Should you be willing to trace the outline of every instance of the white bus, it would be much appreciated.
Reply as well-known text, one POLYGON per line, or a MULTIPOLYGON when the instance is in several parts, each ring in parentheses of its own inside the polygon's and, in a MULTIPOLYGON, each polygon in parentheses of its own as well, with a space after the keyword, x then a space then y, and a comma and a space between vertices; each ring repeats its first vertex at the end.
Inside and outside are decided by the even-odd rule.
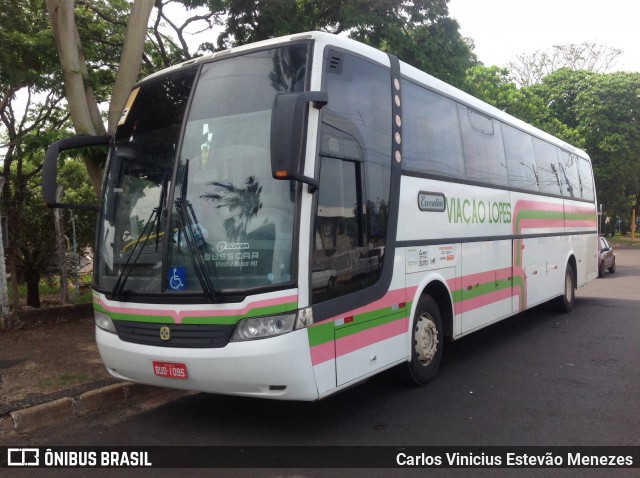
POLYGON ((52 144, 48 151, 44 183, 45 201, 52 207, 65 207, 55 202, 55 176, 59 151, 92 144, 110 144, 99 212, 93 282, 96 337, 101 357, 113 376, 142 383, 216 393, 293 400, 319 400, 391 367, 403 366, 418 385, 434 378, 446 339, 456 339, 553 298, 565 312, 574 305, 575 290, 597 276, 597 223, 594 181, 589 157, 583 152, 367 45, 329 34, 312 32, 251 44, 185 62, 141 80, 132 91, 113 138, 72 138, 52 144))

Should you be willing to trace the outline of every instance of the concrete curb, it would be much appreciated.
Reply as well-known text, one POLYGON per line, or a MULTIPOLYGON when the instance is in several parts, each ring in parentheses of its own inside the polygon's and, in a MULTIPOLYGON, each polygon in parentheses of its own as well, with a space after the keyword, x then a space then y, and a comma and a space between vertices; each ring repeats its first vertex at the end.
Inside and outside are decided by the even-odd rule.
POLYGON ((123 408, 141 404, 147 401, 153 401, 153 406, 159 406, 187 395, 194 392, 174 390, 128 382, 123 382, 85 392, 76 397, 65 397, 49 402, 10 412, 9 418, 0 419, 0 430, 6 431, 13 430, 20 433, 29 433, 39 429, 53 426, 74 418, 82 418, 100 412, 123 408))

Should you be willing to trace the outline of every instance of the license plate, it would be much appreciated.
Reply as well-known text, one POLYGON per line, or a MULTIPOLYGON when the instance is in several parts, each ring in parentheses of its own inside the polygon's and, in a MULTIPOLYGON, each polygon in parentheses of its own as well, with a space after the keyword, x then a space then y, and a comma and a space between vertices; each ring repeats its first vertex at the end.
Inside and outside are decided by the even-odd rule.
POLYGON ((167 362, 153 361, 153 370, 155 375, 158 376, 177 379, 184 379, 188 378, 186 365, 182 363, 167 362))

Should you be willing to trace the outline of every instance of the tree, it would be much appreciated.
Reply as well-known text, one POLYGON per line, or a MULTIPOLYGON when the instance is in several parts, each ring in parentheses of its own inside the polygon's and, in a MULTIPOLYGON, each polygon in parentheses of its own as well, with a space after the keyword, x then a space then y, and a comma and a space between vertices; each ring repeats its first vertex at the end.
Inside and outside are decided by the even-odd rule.
POLYGON ((637 114, 640 109, 640 73, 596 73, 584 70, 575 71, 568 68, 562 68, 544 77, 541 82, 527 87, 519 87, 512 81, 508 70, 495 67, 476 66, 468 70, 464 88, 467 92, 500 109, 587 151, 593 164, 599 202, 603 203, 608 214, 628 217, 631 206, 640 207, 640 129, 637 114))
POLYGON ((150 34, 154 41, 147 41, 143 60, 149 68, 159 65, 168 67, 191 58, 194 54, 214 51, 217 49, 212 42, 202 42, 196 52, 192 52, 186 38, 191 32, 197 34, 210 30, 215 26, 223 23, 223 16, 225 9, 223 0, 183 0, 179 2, 172 0, 155 0, 155 18, 150 26, 150 34), (175 9, 176 3, 180 3, 185 10, 189 13, 188 17, 180 22, 173 16, 171 6, 175 9))
MULTIPOLYGON (((56 74, 55 52, 48 27, 48 20, 39 0, 17 0, 5 3, 0 11, 0 90, 2 94, 0 101, 0 152, 2 156, 2 173, 5 178, 3 193, 3 205, 7 219, 9 240, 6 245, 9 270, 11 274, 13 313, 17 313, 20 309, 18 281, 24 278, 24 265, 28 259, 25 255, 23 226, 25 219, 25 205, 31 190, 30 181, 38 175, 42 166, 33 162, 39 151, 42 159, 48 141, 55 139, 67 116, 61 105, 63 93, 59 87, 60 79, 56 74)), ((32 304, 37 304, 38 300, 32 290, 28 301, 32 304)))
POLYGON ((595 43, 585 42, 578 44, 554 45, 550 50, 538 50, 531 54, 519 54, 514 61, 509 62, 507 66, 517 83, 522 86, 529 86, 541 82, 544 77, 562 68, 568 68, 572 70, 584 70, 599 73, 604 73, 614 66, 618 57, 622 54, 622 50, 612 48, 595 43))
MULTIPOLYGON (((105 1, 45 0, 62 72, 64 88, 73 124, 77 134, 101 135, 114 132, 121 111, 140 70, 141 61, 150 68, 172 64, 191 57, 184 34, 186 28, 199 21, 207 29, 226 18, 225 30, 218 38, 217 49, 296 32, 319 29, 336 33, 349 32, 352 37, 388 51, 453 84, 461 84, 466 67, 475 61, 470 44, 460 36, 457 22, 448 17, 447 0, 422 0, 418 1, 394 0, 342 0, 338 2, 323 0, 180 0, 134 0, 131 6, 126 0, 105 1), (170 3, 178 3, 190 11, 200 10, 180 24, 165 12, 170 3), (108 123, 105 128, 98 104, 108 98, 109 102, 108 123), (155 5, 157 14, 150 30, 154 41, 145 43, 148 20, 155 5), (162 31, 163 26, 173 30, 176 41, 162 31)), ((86 156, 85 163, 95 190, 100 192, 104 156, 86 156)), ((204 43, 199 50, 214 49, 213 43, 204 43)))
POLYGON ((640 128, 637 115, 640 107, 640 73, 596 73, 582 70, 576 71, 565 67, 545 77, 542 82, 527 89, 542 99, 553 116, 578 134, 578 140, 574 142, 588 152, 593 163, 599 202, 603 203, 607 213, 627 217, 631 206, 638 205, 640 188, 640 128))
POLYGON ((403 60, 453 85, 459 85, 463 82, 465 69, 476 61, 472 51, 472 44, 460 36, 458 23, 448 16, 447 0, 423 0, 417 1, 395 0, 341 0, 337 2, 324 0, 225 0, 224 4, 227 17, 224 32, 219 36, 217 47, 224 48, 297 32, 312 30, 321 30, 336 34, 348 33, 350 37, 394 54, 403 60))
POLYGON ((34 100, 33 86, 25 88, 24 109, 16 115, 14 100, 10 98, 0 117, 6 129, 6 149, 3 160, 3 174, 6 178, 4 192, 4 206, 8 221, 8 258, 13 294, 12 300, 14 313, 20 310, 18 287, 19 277, 27 280, 28 296, 27 304, 35 307, 39 307, 38 289, 40 260, 45 258, 41 255, 43 243, 37 242, 29 242, 34 236, 34 231, 47 230, 51 229, 40 224, 25 234, 25 222, 30 216, 26 211, 26 206, 34 190, 33 181, 38 183, 47 144, 56 139, 67 118, 66 112, 60 105, 62 97, 50 91, 41 101, 34 100))
POLYGON ((579 124, 578 129, 583 139, 585 147, 593 160, 599 202, 603 203, 607 211, 625 218, 629 217, 631 207, 640 208, 640 119, 638 115, 640 108, 640 73, 618 73, 592 75, 588 79, 586 87, 577 94, 575 108, 576 118, 579 124))
POLYGON ((595 73, 584 70, 573 70, 569 68, 561 68, 543 78, 541 82, 525 88, 540 98, 549 109, 552 115, 564 124, 574 129, 579 126, 579 119, 577 115, 577 100, 580 93, 585 90, 590 88, 590 83, 595 73))
MULTIPOLYGON (((121 51, 119 41, 112 45, 111 49, 121 53, 116 75, 110 94, 108 121, 106 128, 99 109, 94 82, 96 75, 89 69, 91 63, 100 74, 99 64, 106 58, 87 58, 85 49, 90 42, 83 40, 77 23, 76 4, 73 0, 45 0, 63 76, 64 89, 72 121, 77 134, 101 135, 114 131, 120 114, 123 108, 131 88, 137 80, 141 62, 149 17, 155 0, 134 0, 129 13, 127 3, 120 0, 110 3, 116 7, 111 9, 111 13, 121 15, 129 14, 125 30, 122 20, 107 22, 120 35, 124 32, 121 51)), ((104 157, 86 156, 85 162, 91 181, 96 192, 100 192, 104 157)), ((105 19, 105 11, 109 5, 101 2, 84 5, 84 14, 105 19)), ((110 37, 102 40, 111 41, 110 37)))
POLYGON ((565 123, 548 107, 548 103, 537 91, 530 88, 520 88, 512 81, 508 70, 497 66, 487 67, 480 65, 468 69, 463 87, 465 91, 505 112, 537 127, 570 143, 576 144, 580 143, 580 138, 575 130, 571 128, 571 123, 565 123))

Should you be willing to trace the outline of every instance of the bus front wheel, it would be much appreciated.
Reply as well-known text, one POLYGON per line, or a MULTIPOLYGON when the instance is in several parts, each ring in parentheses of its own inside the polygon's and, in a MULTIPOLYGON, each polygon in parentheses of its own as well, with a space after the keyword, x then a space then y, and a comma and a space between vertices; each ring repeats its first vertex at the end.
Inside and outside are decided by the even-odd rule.
POLYGON ((426 384, 434 378, 438 369, 442 355, 444 341, 442 323, 439 309, 433 298, 429 296, 423 296, 418 303, 412 326, 411 359, 408 364, 410 378, 418 385, 426 384))

